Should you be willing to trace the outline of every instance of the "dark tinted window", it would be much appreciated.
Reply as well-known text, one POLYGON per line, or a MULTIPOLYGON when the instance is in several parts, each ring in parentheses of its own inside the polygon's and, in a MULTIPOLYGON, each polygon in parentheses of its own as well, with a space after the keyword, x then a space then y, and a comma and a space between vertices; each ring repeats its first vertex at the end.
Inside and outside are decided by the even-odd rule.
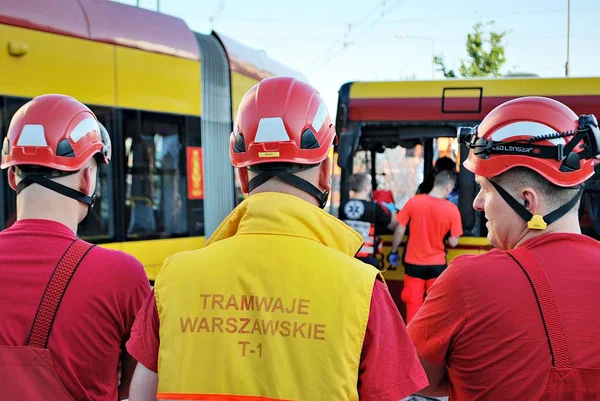
MULTIPOLYGON (((114 157, 109 165, 104 164, 100 164, 98 172, 99 178, 97 182, 96 195, 97 199, 93 209, 79 226, 78 231, 79 236, 84 239, 96 242, 105 242, 115 239, 114 188, 113 165, 115 162, 114 157)), ((108 131, 112 142, 115 143, 115 134, 114 136, 115 124, 112 109, 99 107, 89 106, 96 115, 99 121, 108 131)))
POLYGON ((124 119, 125 169, 125 201, 126 213, 125 230, 128 238, 156 237, 161 238, 184 235, 188 233, 187 214, 187 194, 185 149, 183 145, 184 117, 142 112, 127 111, 123 113, 124 119))

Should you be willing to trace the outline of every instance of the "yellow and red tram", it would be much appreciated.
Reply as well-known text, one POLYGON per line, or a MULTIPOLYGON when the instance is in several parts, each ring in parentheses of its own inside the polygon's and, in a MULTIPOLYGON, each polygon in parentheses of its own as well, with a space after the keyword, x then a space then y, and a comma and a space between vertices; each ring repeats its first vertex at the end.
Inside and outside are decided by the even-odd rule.
MULTIPOLYGON (((275 75, 289 75, 305 80, 301 74, 238 42, 215 32, 207 35, 191 31, 182 19, 110 1, 74 0, 55 0, 48 2, 33 0, 0 0, 0 141, 4 138, 10 120, 15 111, 32 97, 47 93, 60 93, 70 95, 87 104, 109 131, 113 145, 113 160, 110 166, 102 170, 96 206, 80 227, 79 235, 93 242, 130 253, 142 261, 152 281, 166 257, 180 251, 198 248, 235 205, 240 195, 228 156, 228 141, 234 113, 244 93, 261 79, 275 75)), ((9 226, 15 220, 15 195, 6 182, 6 173, 0 176, 0 229, 9 226)))
MULTIPOLYGON (((566 78, 504 77, 487 79, 451 79, 435 81, 371 82, 352 82, 344 84, 339 91, 336 127, 340 138, 335 155, 337 161, 331 211, 335 216, 339 207, 349 196, 349 177, 355 172, 370 172, 373 178, 373 189, 392 190, 397 208, 401 208, 416 191, 423 178, 432 171, 435 161, 440 157, 450 157, 457 162, 458 178, 458 204, 462 217, 464 232, 457 247, 449 249, 447 255, 448 262, 460 254, 486 252, 490 247, 486 237, 485 216, 471 207, 478 189, 472 173, 460 167, 460 162, 466 158, 468 150, 459 148, 456 138, 459 127, 477 125, 488 112, 503 102, 516 97, 535 95, 552 97, 566 104, 578 114, 592 113, 600 117, 600 78, 566 78)), ((583 233, 600 239, 600 175, 596 174, 586 185, 580 209, 580 220, 583 233)), ((399 308, 405 310, 399 294, 403 285, 404 270, 402 266, 395 270, 386 270, 385 276, 399 308)), ((388 253, 392 237, 390 232, 385 238, 384 254, 388 253)), ((384 258, 385 267, 389 267, 386 256, 384 258)))

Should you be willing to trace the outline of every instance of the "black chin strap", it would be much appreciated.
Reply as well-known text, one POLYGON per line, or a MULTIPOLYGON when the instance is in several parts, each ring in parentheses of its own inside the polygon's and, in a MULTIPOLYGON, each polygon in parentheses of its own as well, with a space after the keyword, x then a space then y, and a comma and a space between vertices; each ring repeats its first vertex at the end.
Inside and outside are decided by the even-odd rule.
MULTIPOLYGON (((26 174, 17 186, 16 193, 18 194, 27 187, 34 183, 73 199, 88 205, 90 209, 93 207, 96 197, 95 193, 91 196, 85 195, 85 194, 51 180, 44 175, 30 174, 26 174)), ((68 174, 64 174, 60 176, 70 175, 68 174)))
POLYGON ((264 183, 270 179, 276 177, 284 182, 308 193, 315 197, 319 202, 319 207, 323 209, 326 205, 329 193, 328 191, 322 192, 312 184, 288 171, 279 169, 272 169, 274 170, 263 171, 258 175, 249 181, 249 191, 251 191, 264 183))
POLYGON ((498 184, 490 179, 489 181, 507 203, 527 224, 528 228, 540 230, 546 229, 547 225, 551 224, 569 212, 576 204, 579 200, 583 192, 583 187, 580 187, 576 195, 568 202, 552 212, 544 216, 534 215, 524 206, 520 203, 498 184))

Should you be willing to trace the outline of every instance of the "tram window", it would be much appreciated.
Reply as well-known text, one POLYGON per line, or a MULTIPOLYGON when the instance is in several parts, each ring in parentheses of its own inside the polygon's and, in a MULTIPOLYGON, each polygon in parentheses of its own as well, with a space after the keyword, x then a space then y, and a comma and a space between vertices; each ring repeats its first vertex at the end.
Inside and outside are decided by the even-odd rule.
POLYGON ((434 161, 440 158, 445 157, 449 158, 456 161, 459 142, 458 144, 456 137, 441 137, 434 140, 434 161))
MULTIPOLYGON (((393 148, 386 148, 383 153, 376 153, 377 190, 391 190, 393 194, 397 209, 401 209, 408 200, 416 193, 418 186, 423 180, 423 166, 424 160, 423 147, 420 143, 411 148, 407 148, 400 146, 393 148)), ((370 152, 360 151, 355 154, 354 161, 353 172, 356 173, 362 172, 371 173, 370 152)))
POLYGON ((143 112, 128 111, 123 113, 124 121, 126 180, 125 202, 126 202, 125 226, 127 237, 132 239, 145 238, 162 238, 185 235, 188 231, 187 221, 186 180, 186 172, 183 139, 184 117, 143 112))
MULTIPOLYGON (((96 194, 97 199, 94 207, 78 227, 78 233, 81 238, 98 243, 111 241, 115 237, 114 189, 113 167, 114 160, 108 165, 100 163, 98 172, 99 178, 97 183, 96 194)), ((99 121, 107 130, 112 141, 115 142, 114 130, 115 126, 111 108, 102 107, 88 106, 96 115, 99 121)))

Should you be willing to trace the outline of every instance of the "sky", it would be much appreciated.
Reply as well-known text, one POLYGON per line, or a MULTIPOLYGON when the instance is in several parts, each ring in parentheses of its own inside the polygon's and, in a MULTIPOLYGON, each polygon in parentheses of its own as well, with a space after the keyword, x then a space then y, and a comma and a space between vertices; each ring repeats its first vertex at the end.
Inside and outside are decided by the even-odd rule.
MULTIPOLYGON (((507 61, 502 72, 525 72, 547 77, 564 77, 567 57, 567 42, 568 0, 527 0, 515 1, 467 0, 300 0, 117 0, 124 3, 157 11, 157 2, 160 12, 182 18, 192 30, 204 33, 215 31, 226 35, 248 46, 266 51, 267 55, 303 73, 322 94, 331 114, 335 114, 338 90, 343 83, 353 81, 432 79, 432 55, 443 55, 449 68, 458 69, 461 59, 466 59, 466 38, 475 23, 494 21, 493 30, 509 32, 504 42, 507 61)), ((571 0, 570 76, 600 76, 600 0, 571 0)), ((443 75, 436 71, 433 78, 443 80, 443 75)))

